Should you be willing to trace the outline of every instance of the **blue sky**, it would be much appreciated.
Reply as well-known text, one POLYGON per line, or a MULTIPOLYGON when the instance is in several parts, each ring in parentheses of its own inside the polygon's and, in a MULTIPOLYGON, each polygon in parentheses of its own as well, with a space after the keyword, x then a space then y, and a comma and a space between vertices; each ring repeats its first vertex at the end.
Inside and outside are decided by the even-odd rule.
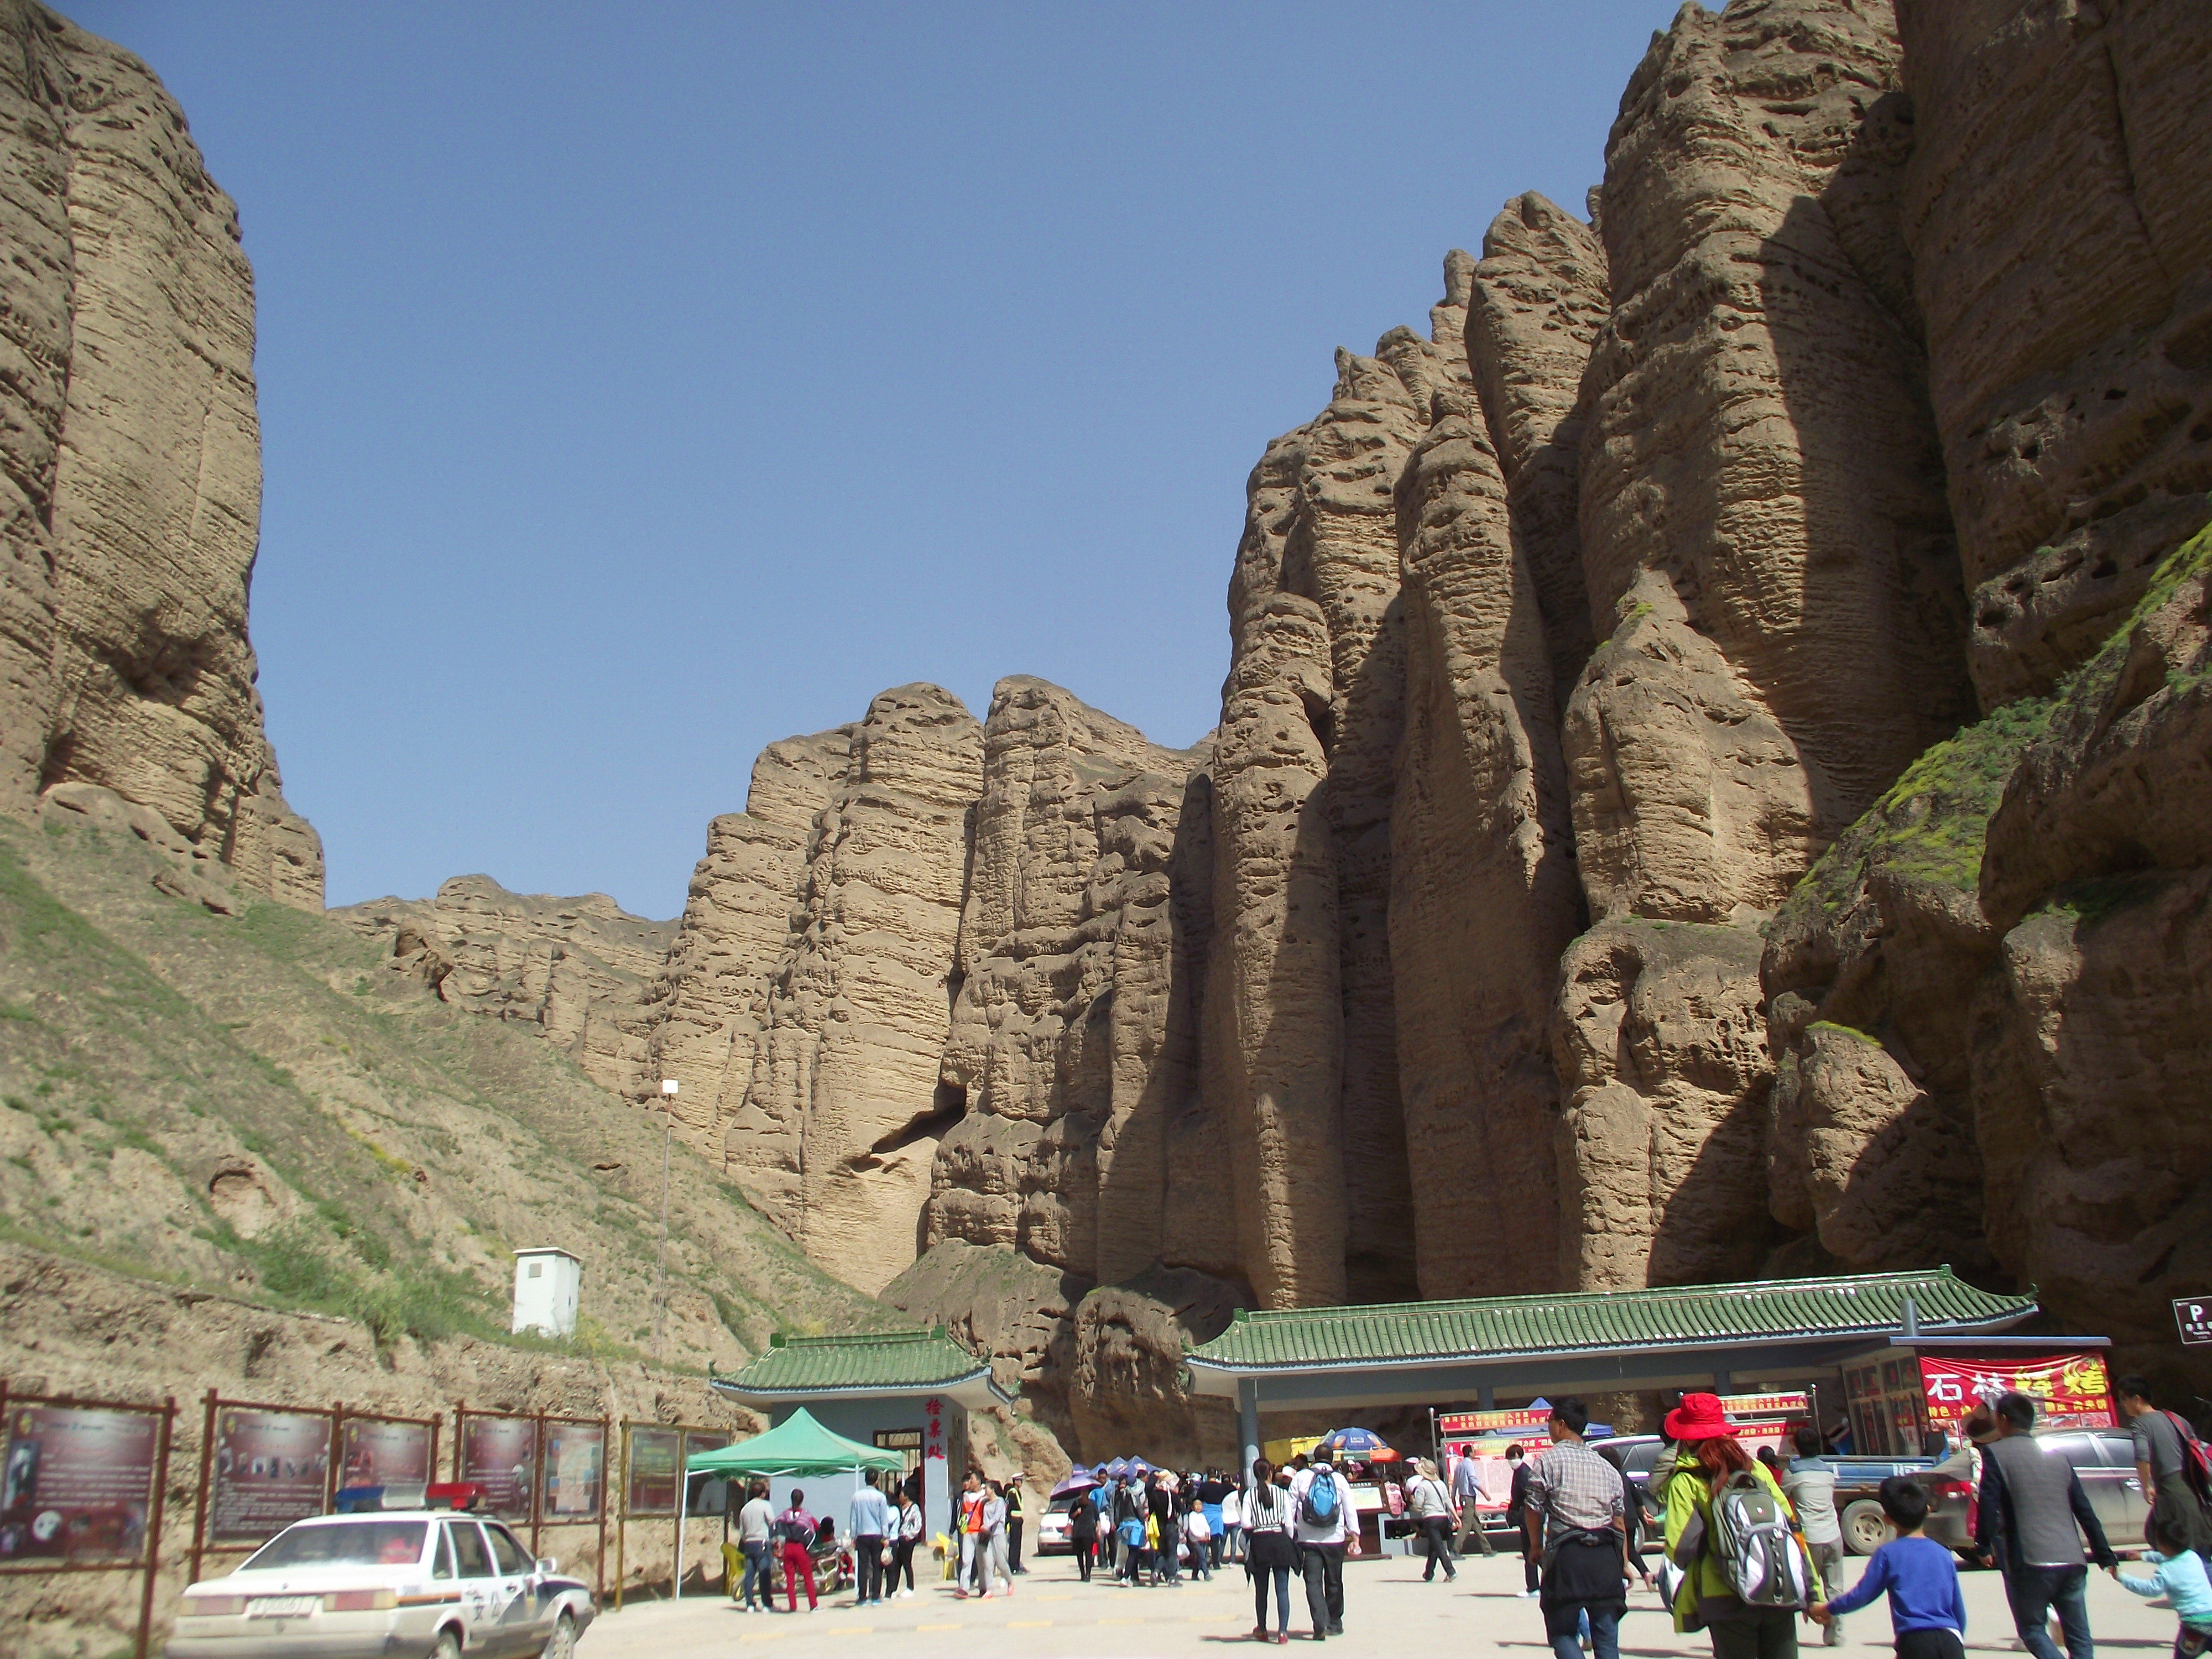
POLYGON ((712 814, 742 807, 751 758, 765 741, 856 720, 878 689, 933 679, 983 714, 998 677, 1038 673, 1175 745, 1210 728, 1226 662, 1225 586, 1248 471, 1269 437, 1312 416, 1329 393, 1332 351, 1425 319, 1448 247, 1472 247, 1507 197, 1534 187, 1579 210, 1626 78, 1675 0, 1463 0, 1457 4, 426 5, 87 0, 69 15, 143 56, 182 103, 216 177, 238 201, 257 276, 266 493, 252 625, 288 795, 324 835, 334 904, 483 871, 522 890, 605 891, 646 915, 675 914, 712 814))

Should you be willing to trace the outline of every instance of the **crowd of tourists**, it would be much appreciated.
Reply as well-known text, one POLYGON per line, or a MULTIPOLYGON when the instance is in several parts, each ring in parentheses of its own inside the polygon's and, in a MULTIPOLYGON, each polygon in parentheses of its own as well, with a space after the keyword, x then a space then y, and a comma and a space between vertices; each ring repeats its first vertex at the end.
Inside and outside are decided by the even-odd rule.
MULTIPOLYGON (((1796 1659, 1801 1618, 1839 1645, 1844 1617, 1887 1596, 1897 1659, 1963 1659, 1966 1617, 1953 1552, 1925 1536, 1931 1488, 1917 1476, 1884 1480, 1878 1498, 1893 1535, 1847 1591, 1831 1443, 1809 1425, 1795 1431, 1795 1457, 1747 1450, 1715 1395, 1690 1392, 1664 1417, 1662 1449, 1642 1491, 1588 1443, 1589 1412, 1573 1398, 1551 1407, 1545 1448, 1509 1447, 1504 1516, 1556 1659, 1619 1659, 1619 1627, 1631 1585, 1656 1586, 1680 1632, 1706 1632, 1716 1659, 1796 1659), (1659 1550, 1656 1571, 1644 1553, 1647 1537, 1659 1550)), ((1492 1551, 1482 1513, 1498 1504, 1469 1446, 1447 1449, 1442 1468, 1425 1459, 1345 1467, 1326 1442, 1281 1467, 1257 1458, 1242 1483, 1218 1468, 1179 1473, 1129 1462, 1073 1495, 1067 1512, 1071 1552, 1083 1583, 1101 1573, 1120 1588, 1174 1586, 1241 1564, 1254 1591, 1255 1641, 1289 1641, 1294 1577, 1303 1589, 1307 1640, 1344 1634, 1346 1561, 1363 1549, 1353 1479, 1376 1484, 1388 1514, 1417 1537, 1425 1583, 1456 1578, 1455 1556, 1492 1551)), ((2036 1446, 2034 1400, 2009 1393, 1967 1417, 1962 1444, 1929 1472, 1965 1486, 1973 1553, 2002 1573, 2017 1635, 2033 1659, 2062 1659, 2047 1625, 2055 1616, 2069 1659, 2094 1659, 2084 1589, 2091 1560, 2139 1595, 2165 1597, 2178 1616, 2175 1659, 2200 1659, 2212 1645, 2212 1459, 2184 1419, 2155 1405, 2148 1381, 2126 1376, 2114 1389, 2132 1430, 2147 1519, 2146 1576, 2125 1575, 2069 1462, 2036 1446)), ((793 1612, 801 1587, 815 1608, 818 1572, 843 1558, 834 1523, 810 1515, 799 1488, 780 1511, 757 1480, 736 1518, 742 1607, 768 1605, 773 1564, 793 1612)), ((924 1533, 917 1478, 882 1489, 873 1471, 849 1504, 844 1530, 859 1606, 914 1594, 913 1559, 924 1533)), ((1022 1486, 969 1474, 954 1504, 957 1595, 1011 1595, 1022 1567, 1022 1486)))
MULTIPOLYGON (((1547 1424, 1552 1443, 1516 1473, 1512 1506, 1528 1575, 1557 1659, 1619 1659, 1618 1629, 1631 1582, 1648 1578, 1636 1546, 1637 1520, 1649 1517, 1665 1542, 1659 1583, 1678 1632, 1707 1632, 1716 1659, 1796 1659, 1801 1616, 1839 1644, 1842 1617, 1887 1596, 1897 1659, 1963 1659, 1966 1617, 1954 1553, 1923 1533, 1934 1501, 1923 1480, 1898 1474, 1881 1482, 1878 1499, 1893 1536, 1874 1553, 1856 1585, 1842 1589, 1843 1537, 1835 1504, 1836 1472, 1814 1428, 1796 1431, 1794 1459, 1750 1455, 1716 1395, 1692 1392, 1663 1420, 1665 1445, 1640 1498, 1619 1469, 1583 1442, 1588 1417, 1578 1401, 1561 1401, 1547 1424)), ((2212 1588, 2205 1565, 2212 1541, 2212 1459, 2179 1415, 2156 1407, 2147 1380, 2130 1376, 2115 1390, 2134 1434, 2139 1479, 2148 1504, 2147 1577, 2124 1574, 2069 1459, 2047 1455, 2032 1438, 2038 1407, 2029 1395, 2009 1392, 1966 1419, 1964 1445, 1932 1471, 1967 1486, 1973 1553, 2002 1573, 2017 1636, 2034 1659, 2060 1659, 2046 1623, 2055 1613, 2070 1659, 2094 1659, 2084 1588, 2091 1560, 2139 1595, 2167 1597, 2178 1617, 2175 1659, 2197 1659, 2212 1644, 2212 1588)))

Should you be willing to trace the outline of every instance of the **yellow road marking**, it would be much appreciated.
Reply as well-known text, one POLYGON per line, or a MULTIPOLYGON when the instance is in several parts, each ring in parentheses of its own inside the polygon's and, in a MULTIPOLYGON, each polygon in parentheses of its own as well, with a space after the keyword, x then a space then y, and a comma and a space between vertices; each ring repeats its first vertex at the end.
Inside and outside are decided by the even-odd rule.
POLYGON ((1047 1620, 1011 1620, 1007 1622, 1006 1628, 1050 1628, 1054 1621, 1047 1620))

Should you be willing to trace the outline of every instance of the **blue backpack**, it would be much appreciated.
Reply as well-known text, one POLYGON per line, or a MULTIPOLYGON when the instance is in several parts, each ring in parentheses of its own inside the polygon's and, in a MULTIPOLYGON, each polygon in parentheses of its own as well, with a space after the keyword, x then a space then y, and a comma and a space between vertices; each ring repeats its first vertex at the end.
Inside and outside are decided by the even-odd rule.
POLYGON ((1339 1497, 1337 1480, 1332 1469, 1316 1469, 1301 1499, 1299 1519, 1307 1525, 1322 1528, 1333 1528, 1336 1522, 1339 1512, 1339 1497))

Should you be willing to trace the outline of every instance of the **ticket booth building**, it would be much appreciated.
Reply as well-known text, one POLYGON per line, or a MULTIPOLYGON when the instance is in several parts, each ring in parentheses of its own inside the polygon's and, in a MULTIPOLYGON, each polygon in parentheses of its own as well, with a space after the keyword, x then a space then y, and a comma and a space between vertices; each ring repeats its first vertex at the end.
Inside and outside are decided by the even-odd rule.
MULTIPOLYGON (((767 1415, 775 1427, 803 1406, 824 1428, 865 1444, 905 1454, 908 1473, 921 1472, 925 1524, 929 1535, 951 1531, 951 1500, 969 1470, 969 1413, 1016 1399, 993 1381, 989 1367, 937 1327, 844 1336, 772 1335, 769 1350, 737 1373, 710 1375, 710 1386, 727 1397, 767 1415)), ((809 1509, 842 1519, 854 1482, 844 1475, 807 1487, 809 1509)))

